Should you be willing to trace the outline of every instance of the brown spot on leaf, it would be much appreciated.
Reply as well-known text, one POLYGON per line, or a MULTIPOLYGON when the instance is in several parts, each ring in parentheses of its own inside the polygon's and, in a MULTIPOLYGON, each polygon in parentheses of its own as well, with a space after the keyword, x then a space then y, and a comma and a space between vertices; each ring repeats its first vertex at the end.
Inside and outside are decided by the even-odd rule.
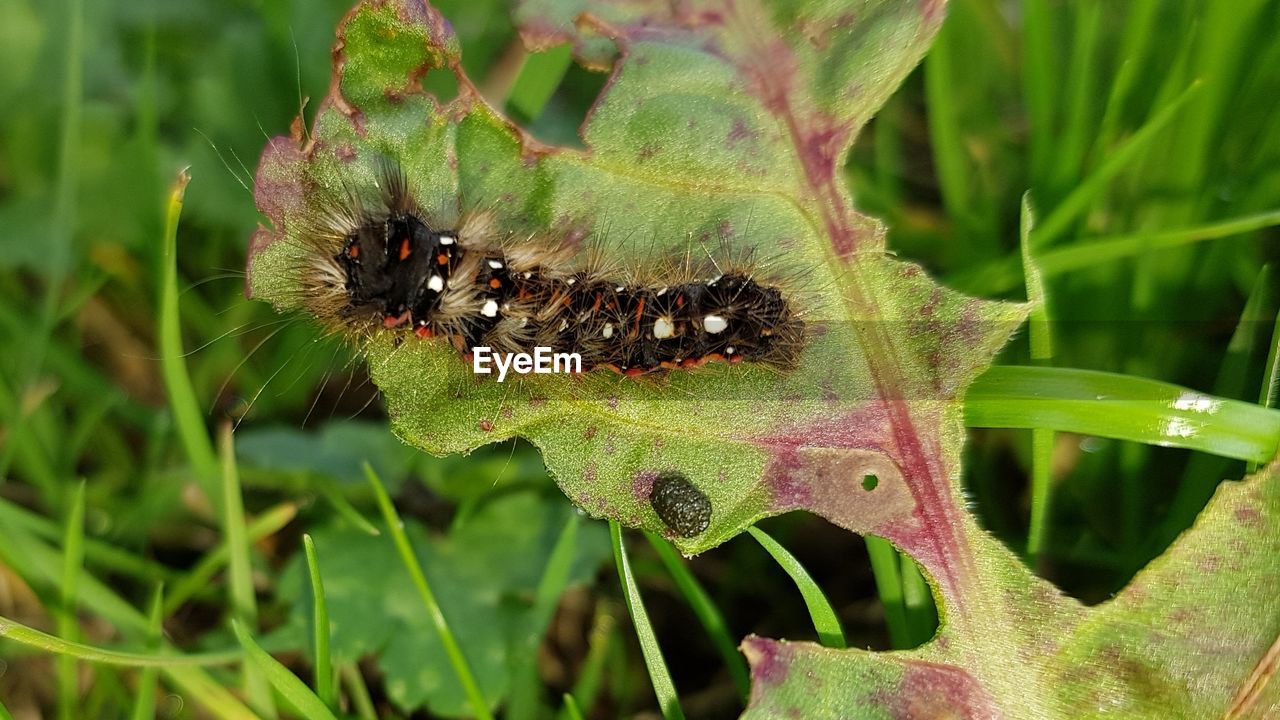
POLYGON ((653 486, 657 478, 659 473, 653 470, 642 470, 633 474, 632 479, 632 493, 634 498, 640 501, 647 501, 652 492, 653 486))
POLYGON ((956 667, 933 663, 913 662, 907 665, 896 692, 883 699, 893 720, 995 720, 1003 717, 986 690, 968 672, 956 667))
POLYGON ((1242 505, 1235 508, 1233 515, 1237 522, 1248 527, 1259 527, 1262 523, 1262 515, 1257 509, 1249 505, 1242 505))

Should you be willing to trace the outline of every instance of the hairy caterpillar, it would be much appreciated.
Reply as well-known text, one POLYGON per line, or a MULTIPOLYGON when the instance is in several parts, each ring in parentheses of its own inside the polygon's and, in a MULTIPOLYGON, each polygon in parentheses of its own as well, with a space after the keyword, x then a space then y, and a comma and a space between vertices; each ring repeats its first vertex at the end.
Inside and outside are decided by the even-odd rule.
POLYGON ((628 377, 713 362, 753 362, 786 370, 794 367, 804 343, 805 325, 781 289, 757 281, 750 272, 717 267, 687 268, 641 280, 610 272, 601 261, 575 266, 575 249, 500 235, 490 213, 470 212, 453 228, 433 227, 409 190, 407 179, 396 163, 379 163, 376 200, 352 191, 307 233, 309 265, 302 274, 302 297, 310 312, 339 331, 365 333, 388 331, 447 340, 466 358, 474 347, 487 346, 500 353, 526 352, 539 346, 581 355, 582 370, 609 369, 628 377))

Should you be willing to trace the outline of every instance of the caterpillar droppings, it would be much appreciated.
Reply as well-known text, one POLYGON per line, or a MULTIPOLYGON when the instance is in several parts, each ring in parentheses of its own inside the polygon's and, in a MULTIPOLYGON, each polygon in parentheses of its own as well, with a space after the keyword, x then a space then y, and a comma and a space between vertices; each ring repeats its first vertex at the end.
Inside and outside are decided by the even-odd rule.
POLYGON ((683 537, 694 537, 705 531, 709 525, 712 509, 710 499, 683 475, 676 472, 668 472, 660 475, 655 479, 650 497, 650 502, 656 514, 668 527, 683 537))
POLYGON ((645 281, 607 270, 602 263, 575 264, 576 249, 537 238, 517 238, 498 232, 492 212, 467 212, 455 227, 435 227, 410 193, 407 180, 397 163, 379 164, 377 200, 362 199, 359 192, 352 192, 307 233, 309 264, 302 276, 302 296, 311 313, 337 330, 361 333, 392 332, 447 341, 465 358, 477 347, 487 346, 495 353, 523 353, 537 346, 580 355, 583 372, 605 368, 629 377, 711 363, 759 363, 785 370, 795 367, 804 344, 805 325, 781 288, 755 280, 750 271, 709 265, 645 281))

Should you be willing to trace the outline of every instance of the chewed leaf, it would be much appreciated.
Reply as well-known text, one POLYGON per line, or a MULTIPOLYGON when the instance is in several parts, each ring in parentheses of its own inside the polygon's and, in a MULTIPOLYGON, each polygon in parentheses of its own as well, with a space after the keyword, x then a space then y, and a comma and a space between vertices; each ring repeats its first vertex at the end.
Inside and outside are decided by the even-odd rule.
POLYGON ((267 148, 258 172, 258 205, 273 224, 254 237, 250 291, 287 309, 299 306, 298 269, 308 263, 305 233, 336 191, 376 183, 376 158, 393 156, 433 217, 455 218, 468 207, 493 208, 502 226, 533 234, 546 232, 606 253, 611 264, 643 270, 663 257, 725 253, 737 258, 752 253, 769 277, 778 278, 803 313, 808 332, 799 367, 783 372, 746 363, 730 367, 720 364, 640 380, 595 372, 576 378, 529 376, 502 384, 477 374, 445 343, 374 336, 365 347, 374 381, 384 391, 398 434, 432 453, 460 452, 518 434, 537 443, 565 492, 589 511, 670 535, 687 553, 715 545, 767 514, 808 506, 857 531, 903 529, 895 538, 909 546, 921 518, 952 514, 953 461, 943 462, 942 419, 968 380, 987 363, 1023 316, 1024 307, 974 301, 936 287, 918 268, 884 258, 879 224, 854 212, 837 170, 857 130, 917 60, 940 18, 935 3, 869 2, 853 15, 827 18, 823 8, 794 8, 786 18, 749 3, 672 16, 638 18, 633 33, 607 17, 578 13, 575 27, 604 29, 621 56, 583 131, 587 152, 542 147, 487 106, 458 68, 456 41, 435 10, 407 1, 358 5, 344 23, 335 55, 335 81, 308 142, 278 139, 267 148), (709 500, 707 529, 687 537, 661 521, 650 499, 654 478, 674 471, 709 500), (438 66, 458 72, 460 94, 444 106, 415 89, 418 77, 438 66), (843 473, 883 475, 874 497, 840 493, 843 473), (779 31, 789 27, 835 27, 825 35, 792 38, 779 31))
MULTIPOLYGON (((766 515, 809 509, 852 531, 885 537, 917 559, 933 584, 943 622, 937 638, 916 652, 882 655, 752 639, 745 644, 756 678, 749 717, 1074 717, 1122 706, 1141 718, 1168 706, 1187 717, 1221 716, 1233 701, 1262 718, 1277 696, 1261 658, 1278 633, 1275 469, 1225 493, 1192 533, 1114 602, 1089 611, 1032 575, 968 515, 958 488, 964 390, 1024 320, 1027 306, 975 300, 937 286, 920 268, 885 255, 880 224, 855 212, 840 171, 854 136, 920 58, 943 18, 940 0, 861 0, 830 2, 526 0, 517 11, 523 34, 536 45, 572 41, 580 59, 612 74, 581 132, 585 151, 549 147, 534 140, 487 105, 460 69, 458 43, 442 16, 419 0, 367 0, 351 11, 340 29, 331 88, 308 138, 276 138, 264 151, 256 181, 256 203, 268 220, 250 247, 250 292, 290 311, 309 307, 303 278, 318 258, 308 235, 335 200, 386 185, 385 158, 396 161, 421 213, 447 232, 481 209, 502 232, 530 238, 507 246, 514 255, 551 240, 580 253, 547 255, 549 262, 583 265, 597 255, 626 277, 656 278, 655 298, 687 258, 754 259, 753 276, 777 291, 804 321, 803 346, 793 366, 718 362, 637 378, 597 370, 576 376, 528 375, 501 381, 475 372, 448 341, 398 331, 401 315, 356 335, 400 437, 430 453, 456 453, 517 435, 536 443, 565 494, 591 513, 666 535, 686 553, 714 547, 766 515), (421 91, 419 78, 440 67, 456 74, 459 95, 444 104, 421 91)), ((701 318, 706 333, 721 332, 729 320, 701 318)))
POLYGON ((985 593, 972 593, 979 614, 949 618, 940 636, 920 650, 887 654, 826 649, 810 643, 788 643, 751 637, 743 643, 755 683, 747 718, 1004 718, 1268 718, 1280 711, 1280 687, 1272 681, 1280 652, 1280 465, 1274 464, 1244 482, 1224 485, 1194 526, 1114 599, 1088 611, 1057 595, 1047 584, 1030 577, 1002 546, 981 533, 972 533, 974 557, 984 566, 985 593))

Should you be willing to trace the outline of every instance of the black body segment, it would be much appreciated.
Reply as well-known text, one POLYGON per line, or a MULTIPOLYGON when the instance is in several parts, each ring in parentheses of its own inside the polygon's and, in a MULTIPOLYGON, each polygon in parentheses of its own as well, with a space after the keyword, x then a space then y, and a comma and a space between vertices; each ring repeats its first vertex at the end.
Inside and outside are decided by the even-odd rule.
POLYGON ((580 355, 583 371, 604 367, 629 376, 696 366, 713 361, 761 363, 784 369, 793 368, 804 345, 805 326, 782 291, 740 270, 721 271, 713 262, 705 275, 686 272, 683 277, 648 283, 613 278, 604 273, 565 267, 572 259, 558 248, 536 244, 508 245, 493 236, 491 217, 480 215, 465 217, 456 229, 442 230, 431 227, 408 193, 406 180, 394 163, 381 167, 379 207, 352 213, 351 225, 334 229, 341 246, 324 254, 333 261, 309 284, 318 298, 332 298, 313 305, 349 323, 368 322, 384 328, 410 329, 420 337, 445 337, 463 356, 482 345, 502 353, 531 352, 538 346, 580 355))
POLYGON ((433 232, 423 221, 411 213, 402 211, 379 222, 363 224, 348 235, 335 259, 345 273, 350 313, 356 314, 374 311, 381 314, 387 327, 408 323, 421 326, 427 324, 440 302, 451 276, 459 249, 454 234, 433 232))

